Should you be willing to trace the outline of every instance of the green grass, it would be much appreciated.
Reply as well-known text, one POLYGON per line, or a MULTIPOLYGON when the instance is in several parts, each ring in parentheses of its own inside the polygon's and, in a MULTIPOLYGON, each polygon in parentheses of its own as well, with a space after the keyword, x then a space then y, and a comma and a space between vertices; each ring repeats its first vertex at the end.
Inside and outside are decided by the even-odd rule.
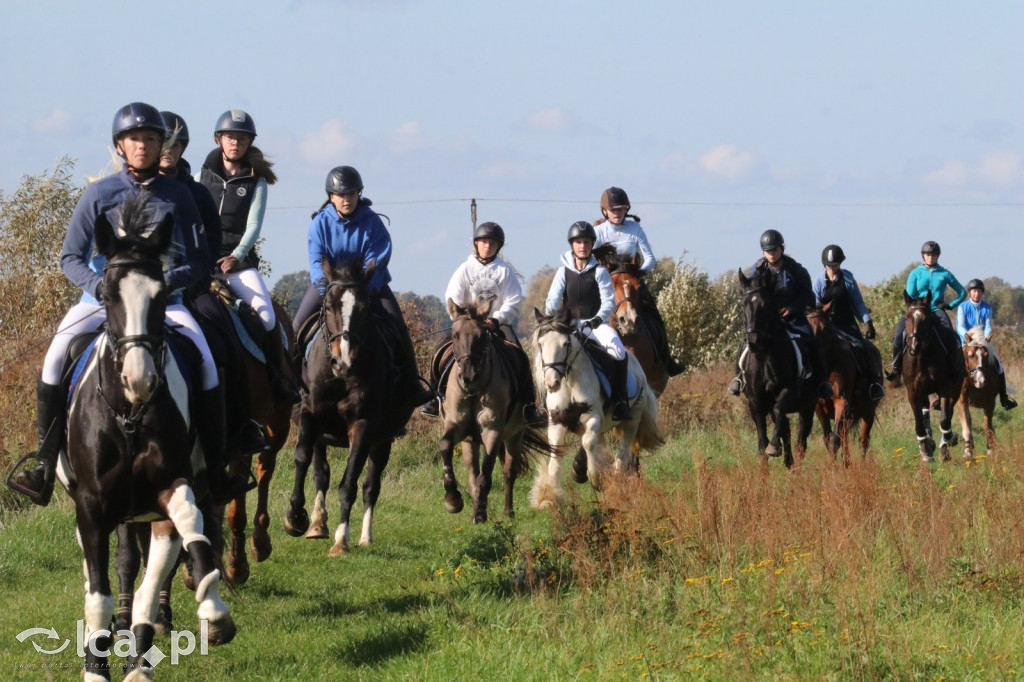
MULTIPOLYGON (((901 393, 895 391, 876 430, 872 457, 847 469, 833 466, 816 435, 802 469, 788 474, 777 459, 764 466, 756 459, 752 430, 738 408, 714 430, 681 430, 662 451, 643 460, 644 482, 611 486, 601 496, 569 482, 569 505, 556 515, 529 509, 527 481, 516 486, 518 518, 473 526, 467 510, 452 516, 443 511, 440 466, 433 459, 435 433, 401 441, 387 472, 375 528, 375 544, 334 560, 326 557, 330 542, 287 537, 280 526, 294 474, 288 456, 283 456, 272 489, 274 553, 241 588, 223 591, 240 631, 234 643, 157 666, 160 680, 469 679, 561 680, 656 679, 864 679, 1008 679, 1024 666, 1021 626, 1024 482, 1020 448, 1024 435, 1017 412, 998 415, 1001 449, 967 467, 959 460, 919 467, 901 393)), ((72 638, 82 613, 83 582, 71 504, 62 494, 58 505, 5 515, 0 533, 0 667, 4 679, 50 679, 38 665, 62 664, 52 679, 79 679, 79 662, 71 646, 58 656, 43 656, 14 637, 28 627, 55 627, 61 638, 72 638)), ((193 595, 176 582, 173 602, 176 628, 197 631, 193 595)), ((491 496, 491 519, 500 515, 501 482, 491 496)), ((337 523, 337 501, 331 491, 330 528, 337 523)), ((331 465, 336 478, 343 466, 335 450, 331 465)), ((156 644, 168 654, 171 640, 162 635, 156 644)), ((50 648, 56 640, 32 639, 50 648)))

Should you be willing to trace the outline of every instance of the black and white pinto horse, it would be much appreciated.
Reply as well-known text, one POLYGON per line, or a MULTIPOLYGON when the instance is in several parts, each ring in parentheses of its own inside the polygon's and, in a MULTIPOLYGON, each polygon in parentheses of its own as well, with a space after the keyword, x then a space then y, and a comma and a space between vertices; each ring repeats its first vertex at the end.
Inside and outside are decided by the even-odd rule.
POLYGON ((757 434, 759 452, 762 457, 783 455, 786 467, 794 466, 794 452, 788 414, 799 413, 799 423, 795 447, 798 458, 802 458, 813 423, 814 410, 818 399, 817 392, 808 380, 801 380, 796 351, 788 330, 779 317, 779 307, 775 299, 775 280, 769 273, 757 271, 750 279, 739 269, 738 276, 742 291, 741 310, 745 326, 744 347, 740 362, 743 389, 757 434), (770 439, 767 430, 767 419, 771 415, 774 426, 770 439))
POLYGON ((170 215, 154 228, 146 219, 145 198, 141 197, 121 204, 120 236, 101 213, 95 225, 96 250, 107 258, 103 279, 107 324, 76 383, 69 407, 67 445, 58 465, 58 476, 75 502, 77 536, 86 561, 85 634, 89 641, 85 669, 85 680, 109 680, 110 626, 114 603, 109 576, 109 536, 119 522, 152 519, 147 570, 135 596, 131 628, 138 654, 129 658, 130 679, 149 679, 153 668, 146 656, 153 642, 158 593, 183 544, 193 561, 197 587, 198 617, 209 624, 209 643, 226 643, 234 637, 235 626, 219 591, 220 580, 191 484, 203 457, 193 464, 194 429, 190 419, 188 383, 165 338, 164 318, 167 299, 161 256, 172 242, 173 220, 170 215))
POLYGON ((579 434, 586 457, 586 475, 592 486, 600 491, 611 463, 609 454, 603 440, 603 434, 613 429, 621 439, 613 469, 620 474, 634 473, 640 449, 655 450, 665 443, 658 426, 658 398, 648 385, 643 369, 633 354, 627 351, 629 371, 637 383, 637 390, 630 402, 633 419, 615 424, 611 418, 611 403, 605 399, 597 372, 583 348, 583 342, 569 311, 564 309, 548 317, 535 309, 536 326, 532 339, 534 351, 534 372, 536 383, 544 392, 546 408, 549 414, 548 438, 551 451, 547 467, 539 466, 530 496, 533 507, 541 509, 553 509, 564 500, 561 471, 562 444, 568 430, 579 434))
POLYGON ((293 536, 305 533, 310 538, 326 537, 326 496, 330 475, 325 446, 349 447, 348 460, 339 488, 340 520, 329 555, 338 556, 349 552, 351 509, 355 500, 359 477, 365 466, 366 474, 363 486, 364 511, 359 546, 369 546, 372 542, 373 513, 379 495, 382 475, 390 456, 393 440, 403 432, 414 407, 408 396, 396 387, 398 373, 388 347, 398 345, 381 327, 391 323, 385 312, 376 313, 368 286, 374 274, 375 262, 371 262, 364 271, 361 258, 354 258, 339 267, 325 261, 322 267, 327 283, 320 315, 321 331, 311 343, 302 378, 309 390, 298 407, 298 437, 295 452, 295 481, 285 521, 286 531, 293 536), (309 464, 313 464, 316 493, 312 523, 305 509, 304 483, 309 464))

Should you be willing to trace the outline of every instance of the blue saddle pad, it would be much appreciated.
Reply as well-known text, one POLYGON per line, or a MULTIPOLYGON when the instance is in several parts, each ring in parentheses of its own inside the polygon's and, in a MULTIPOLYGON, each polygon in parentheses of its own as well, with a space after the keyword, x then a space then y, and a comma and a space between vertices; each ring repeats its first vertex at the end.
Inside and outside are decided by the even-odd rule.
MULTIPOLYGON (((610 380, 603 368, 598 362, 591 360, 593 366, 598 377, 603 392, 607 397, 612 395, 610 380)), ((639 391, 639 385, 634 374, 628 371, 627 378, 627 396, 630 401, 634 400, 637 396, 639 391)))
MULTIPOLYGON (((81 376, 95 352, 98 340, 107 338, 104 332, 93 339, 78 359, 72 373, 67 392, 66 407, 70 408, 71 402, 81 376)), ((182 369, 182 374, 188 387, 191 391, 196 379, 189 369, 190 365, 185 356, 174 341, 173 334, 165 341, 172 354, 178 367, 182 369)))

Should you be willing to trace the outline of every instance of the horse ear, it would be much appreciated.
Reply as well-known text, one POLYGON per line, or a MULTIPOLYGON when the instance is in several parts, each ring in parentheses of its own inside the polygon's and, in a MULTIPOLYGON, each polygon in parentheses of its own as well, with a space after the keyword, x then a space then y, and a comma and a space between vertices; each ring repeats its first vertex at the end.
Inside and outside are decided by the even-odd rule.
POLYGON ((493 307, 494 299, 489 297, 482 300, 479 297, 476 301, 476 314, 481 317, 488 317, 493 307))
POLYGON ((534 307, 534 312, 535 322, 539 324, 543 321, 545 316, 542 314, 540 310, 534 307))
POLYGON ((904 289, 903 295, 905 303, 908 306, 912 303, 913 299, 904 289))
POLYGON ((449 297, 447 300, 447 309, 449 316, 453 319, 464 312, 453 299, 449 297))
POLYGON ((737 272, 738 276, 738 280, 740 284, 743 288, 749 288, 751 280, 744 274, 742 268, 738 268, 737 272))
POLYGON ((376 263, 377 258, 372 258, 365 266, 363 270, 364 281, 369 282, 373 277, 375 273, 376 263))
POLYGON ((334 265, 328 258, 323 258, 321 262, 321 268, 327 282, 332 282, 338 279, 334 265))
POLYGON ((94 228, 94 235, 97 252, 107 257, 112 256, 115 250, 117 239, 114 229, 104 213, 100 213, 95 219, 94 228))

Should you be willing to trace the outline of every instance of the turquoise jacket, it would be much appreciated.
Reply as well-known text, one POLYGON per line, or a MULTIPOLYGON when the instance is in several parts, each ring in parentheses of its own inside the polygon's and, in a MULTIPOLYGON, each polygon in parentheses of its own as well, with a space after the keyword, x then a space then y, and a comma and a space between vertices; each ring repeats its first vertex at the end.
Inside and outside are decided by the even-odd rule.
POLYGON ((922 263, 909 274, 905 289, 907 294, 914 298, 922 298, 931 292, 931 308, 937 312, 945 302, 945 292, 947 287, 951 288, 957 293, 957 297, 948 303, 948 309, 956 309, 967 297, 967 292, 954 275, 939 264, 930 269, 922 263))

